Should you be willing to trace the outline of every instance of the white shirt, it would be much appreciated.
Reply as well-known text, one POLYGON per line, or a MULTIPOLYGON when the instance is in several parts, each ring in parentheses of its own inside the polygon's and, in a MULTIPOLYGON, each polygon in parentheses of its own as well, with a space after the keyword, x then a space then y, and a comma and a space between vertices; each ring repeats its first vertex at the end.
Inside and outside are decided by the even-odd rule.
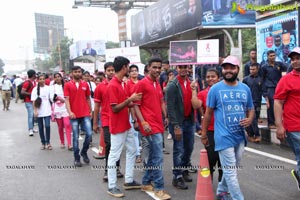
POLYGON ((11 81, 7 78, 3 79, 3 77, 0 81, 0 86, 2 90, 11 90, 12 85, 11 81))
MULTIPOLYGON (((59 97, 64 100, 65 98, 64 99, 64 94, 63 90, 62 85, 55 84, 51 86, 50 87, 50 98, 51 102, 53 102, 54 94, 55 94, 59 97)), ((56 101, 58 102, 54 103, 54 113, 60 113, 63 117, 68 116, 67 110, 65 104, 66 103, 61 103, 60 101, 56 101)))
MULTIPOLYGON (((51 105, 49 100, 50 98, 50 90, 49 86, 45 85, 44 87, 40 87, 40 94, 39 96, 42 100, 41 106, 38 110, 38 117, 43 117, 50 116, 51 114, 51 105)), ((37 86, 35 86, 31 94, 31 101, 35 101, 38 97, 37 92, 37 86)))
POLYGON ((13 82, 13 83, 16 87, 22 83, 24 81, 20 78, 16 78, 13 82))

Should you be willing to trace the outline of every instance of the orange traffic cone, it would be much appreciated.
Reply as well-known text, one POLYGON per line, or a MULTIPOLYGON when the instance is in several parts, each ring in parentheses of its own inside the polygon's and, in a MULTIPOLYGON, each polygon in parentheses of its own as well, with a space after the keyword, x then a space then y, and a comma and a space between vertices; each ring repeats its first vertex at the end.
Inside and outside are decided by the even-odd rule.
POLYGON ((100 128, 100 136, 99 147, 98 154, 93 156, 95 159, 104 159, 105 157, 105 146, 104 137, 104 133, 102 128, 100 128))
POLYGON ((196 191, 195 200, 214 200, 213 188, 210 171, 209 166, 207 151, 204 149, 203 148, 200 152, 200 163, 198 173, 197 186, 196 191))

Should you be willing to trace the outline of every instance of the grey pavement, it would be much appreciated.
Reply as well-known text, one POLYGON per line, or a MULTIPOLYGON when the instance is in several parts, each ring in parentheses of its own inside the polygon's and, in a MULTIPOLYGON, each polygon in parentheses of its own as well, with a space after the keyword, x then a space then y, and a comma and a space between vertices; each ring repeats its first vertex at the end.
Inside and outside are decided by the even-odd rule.
MULTIPOLYGON (((51 143, 54 150, 40 150, 40 139, 38 133, 31 137, 28 136, 27 125, 27 112, 23 103, 16 104, 12 101, 10 111, 0 111, 0 199, 3 200, 67 200, 109 200, 114 199, 107 194, 107 183, 103 183, 102 178, 103 174, 104 160, 96 160, 91 156, 95 154, 90 148, 89 153, 91 163, 80 168, 73 169, 73 153, 65 149, 60 149, 60 144, 56 124, 52 122, 51 129, 51 143)), ((245 151, 241 166, 243 167, 239 171, 239 179, 241 188, 247 200, 257 199, 260 200, 281 199, 292 200, 300 199, 300 193, 297 189, 295 183, 290 174, 290 170, 294 168, 295 165, 257 154, 245 151)), ((176 189, 172 186, 172 173, 171 169, 172 163, 172 154, 168 155, 164 155, 164 168, 165 190, 171 195, 173 200, 186 200, 195 199, 196 185, 197 174, 191 174, 193 178, 193 183, 188 183, 189 189, 184 191, 176 189)), ((294 156, 288 148, 277 145, 263 143, 259 144, 249 143, 249 148, 276 155, 289 159, 294 160, 294 156)), ((121 186, 124 182, 124 178, 118 180, 118 186, 126 193, 123 199, 140 200, 149 200, 153 198, 143 192, 136 190, 124 191, 121 186)), ((200 150, 204 147, 197 136, 195 140, 194 152, 192 156, 192 164, 199 165, 200 150)), ((143 174, 141 170, 135 169, 135 179, 140 182, 143 174)), ((94 147, 98 147, 99 134, 93 134, 94 147)), ((172 148, 172 140, 165 140, 167 150, 171 152, 172 148)), ((123 152, 121 160, 121 170, 124 174, 125 156, 123 152)), ((217 177, 215 174, 214 178, 213 189, 216 190, 217 184, 217 177)))

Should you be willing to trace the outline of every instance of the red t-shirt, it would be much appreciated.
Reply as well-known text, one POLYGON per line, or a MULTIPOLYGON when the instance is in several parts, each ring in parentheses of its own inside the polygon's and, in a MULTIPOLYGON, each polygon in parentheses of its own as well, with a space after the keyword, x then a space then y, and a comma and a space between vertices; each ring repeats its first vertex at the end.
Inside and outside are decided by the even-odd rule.
POLYGON ((177 76, 177 78, 180 84, 183 94, 184 111, 184 117, 189 117, 191 113, 192 109, 191 98, 192 100, 192 91, 190 85, 190 81, 186 76, 186 86, 184 83, 185 79, 184 81, 180 76, 177 76))
MULTIPOLYGON (((210 87, 207 87, 207 88, 203 90, 198 93, 198 99, 202 101, 203 110, 204 114, 206 110, 206 101, 210 87)), ((208 127, 208 131, 214 131, 214 113, 212 113, 212 117, 210 123, 208 127)))
POLYGON ((90 96, 90 90, 88 85, 87 82, 86 82, 82 80, 79 82, 79 86, 78 89, 74 80, 70 80, 72 81, 67 82, 64 87, 64 95, 65 97, 69 97, 69 99, 71 111, 72 112, 74 113, 76 118, 78 118, 90 116, 90 109, 86 99, 87 98, 90 96))
POLYGON ((45 85, 48 85, 49 86, 51 82, 50 78, 47 78, 45 81, 45 85))
POLYGON ((107 92, 107 90, 109 82, 105 79, 105 80, 98 84, 98 85, 95 90, 94 95, 94 101, 95 103, 99 103, 101 107, 101 112, 100 110, 101 117, 101 121, 102 127, 109 126, 109 108, 110 110, 109 103, 109 98, 107 92))
POLYGON ((300 130, 300 74, 299 74, 294 71, 292 71, 286 75, 281 78, 276 88, 274 96, 274 99, 279 100, 284 100, 283 115, 283 122, 284 128, 290 132, 299 132, 300 130))
MULTIPOLYGON (((142 93, 142 99, 139 101, 135 102, 139 107, 143 116, 144 120, 149 123, 149 127, 150 125, 152 132, 150 133, 146 133, 141 127, 141 133, 145 136, 151 135, 154 134, 162 133, 164 132, 164 128, 162 114, 161 101, 162 103, 163 97, 162 90, 158 81, 154 81, 148 76, 146 76, 146 77, 138 82, 135 88, 135 92, 138 93, 142 93), (155 87, 154 85, 155 82, 155 87)), ((139 126, 142 127, 140 120, 139 122, 139 126)))
POLYGON ((109 125, 111 134, 115 134, 122 133, 130 129, 131 127, 130 123, 129 122, 129 111, 128 107, 123 108, 122 110, 117 113, 113 113, 111 106, 119 104, 125 101, 128 97, 127 93, 126 84, 118 79, 115 75, 108 85, 107 93, 109 97, 109 106, 110 104, 109 113, 109 125))
POLYGON ((134 89, 136 84, 137 83, 133 82, 130 78, 127 82, 128 96, 130 96, 134 93, 134 89))
MULTIPOLYGON (((34 81, 32 81, 29 79, 25 81, 22 87, 22 89, 25 89, 25 91, 30 93, 31 95, 33 88, 38 84, 34 81), (31 84, 29 82, 30 80, 31 84)), ((30 95, 26 95, 24 99, 24 102, 33 102, 31 101, 31 97, 30 95)))

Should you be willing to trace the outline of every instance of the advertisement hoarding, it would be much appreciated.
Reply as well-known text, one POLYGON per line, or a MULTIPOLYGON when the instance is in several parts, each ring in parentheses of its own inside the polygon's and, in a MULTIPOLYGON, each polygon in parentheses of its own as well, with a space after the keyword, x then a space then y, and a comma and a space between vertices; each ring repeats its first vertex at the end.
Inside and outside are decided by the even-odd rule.
POLYGON ((106 56, 106 62, 113 62, 115 57, 120 56, 121 56, 125 57, 129 59, 131 64, 137 63, 141 63, 140 52, 139 47, 129 47, 127 48, 120 48, 108 49, 107 48, 105 58, 106 56))

